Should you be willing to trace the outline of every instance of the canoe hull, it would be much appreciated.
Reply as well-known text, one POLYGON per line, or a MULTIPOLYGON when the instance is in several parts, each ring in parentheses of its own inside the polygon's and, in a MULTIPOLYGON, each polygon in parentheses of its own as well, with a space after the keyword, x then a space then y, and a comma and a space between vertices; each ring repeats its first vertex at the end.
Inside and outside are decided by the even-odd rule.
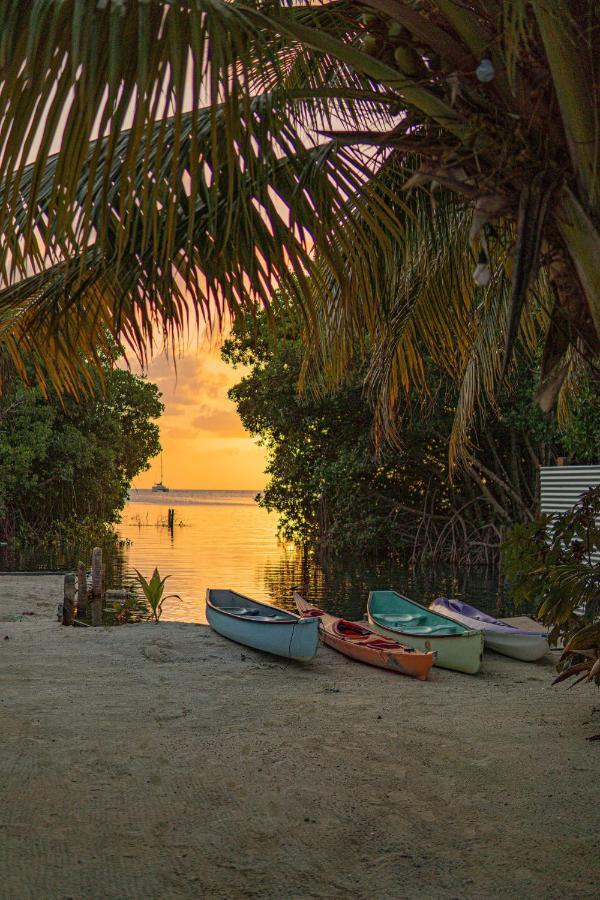
POLYGON ((381 647, 387 642, 379 640, 377 634, 358 623, 351 623, 314 608, 295 591, 294 599, 300 614, 318 616, 323 643, 349 658, 359 662, 422 680, 426 680, 433 664, 435 654, 416 652, 393 639, 388 647, 381 647), (339 633, 339 624, 353 625, 365 633, 364 638, 350 639, 339 633))
POLYGON ((393 591, 375 591, 370 593, 368 603, 368 619, 372 628, 384 636, 394 639, 418 649, 437 653, 434 665, 468 674, 475 674, 479 671, 483 654, 483 636, 481 632, 469 629, 441 614, 430 610, 393 591))
POLYGON ((511 626, 459 601, 451 601, 444 598, 440 598, 432 604, 431 609, 442 614, 468 627, 479 630, 483 634, 485 646, 494 651, 522 661, 531 662, 541 659, 549 650, 549 645, 546 633, 530 632, 511 626), (468 615, 457 610, 452 607, 467 607, 474 615, 468 615), (480 617, 475 619, 475 613, 480 617))
POLYGON ((379 633, 387 637, 398 640, 418 649, 436 653, 434 665, 439 667, 470 674, 477 674, 481 665, 484 644, 482 634, 478 632, 467 634, 440 638, 422 637, 406 633, 379 625, 369 614, 369 625, 379 633))
POLYGON ((231 615, 214 608, 207 603, 206 610, 207 619, 213 630, 222 636, 248 647, 278 656, 303 662, 309 662, 316 654, 319 643, 319 635, 318 620, 304 619, 290 615, 290 621, 273 621, 268 623, 244 619, 240 617, 231 615))
POLYGON ((548 641, 545 636, 533 633, 529 636, 520 637, 517 642, 513 636, 494 633, 488 633, 484 630, 484 638, 485 646, 494 651, 522 661, 531 662, 539 660, 548 653, 549 649, 548 641))

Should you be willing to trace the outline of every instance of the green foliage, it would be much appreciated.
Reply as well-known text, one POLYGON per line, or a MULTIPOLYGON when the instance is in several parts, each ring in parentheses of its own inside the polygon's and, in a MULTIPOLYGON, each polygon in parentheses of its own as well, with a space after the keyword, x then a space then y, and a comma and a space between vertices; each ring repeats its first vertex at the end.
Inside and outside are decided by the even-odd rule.
MULTIPOLYGON (((363 390, 364 363, 355 359, 353 373, 336 391, 298 393, 304 350, 299 327, 286 311, 277 307, 278 331, 271 334, 265 315, 237 323, 222 352, 225 361, 251 369, 230 392, 246 429, 257 437, 269 452, 269 483, 259 500, 264 507, 278 512, 283 536, 320 549, 371 556, 401 555, 411 560, 432 558, 454 562, 495 562, 503 529, 518 521, 532 521, 536 510, 538 469, 566 451, 554 417, 544 416, 533 403, 534 377, 523 364, 511 389, 505 387, 492 414, 480 420, 472 435, 474 451, 462 470, 451 479, 448 470, 448 445, 454 419, 457 391, 452 381, 430 366, 427 376, 431 394, 426 400, 414 390, 397 409, 397 430, 402 441, 399 449, 383 447, 376 454, 372 438, 376 418, 363 390)), ((583 442, 600 419, 593 416, 580 424, 583 442)))
POLYGON ((509 533, 503 547, 503 568, 510 581, 511 597, 516 604, 527 602, 536 604, 538 617, 551 628, 551 640, 569 639, 600 613, 600 563, 597 558, 600 551, 600 488, 589 489, 572 509, 556 516, 542 515, 535 522, 515 525, 509 533), (584 607, 584 617, 573 614, 578 607, 584 607))
MULTIPOLYGON (((566 645, 562 654, 559 666, 560 672, 553 684, 559 683, 568 679, 576 678, 575 685, 582 682, 593 683, 600 688, 600 623, 591 623, 579 629, 566 645)), ((590 741, 600 741, 600 733, 586 738, 590 741)))
POLYGON ((59 399, 54 393, 45 399, 39 388, 28 386, 9 367, 5 373, 0 411, 0 538, 25 542, 60 540, 75 528, 92 532, 104 523, 114 523, 126 500, 128 487, 135 476, 148 467, 149 461, 160 450, 158 426, 153 420, 159 417, 163 408, 158 390, 152 383, 125 370, 104 365, 101 382, 98 378, 90 396, 78 402, 70 398, 59 399))
POLYGON ((571 401, 572 413, 566 424, 564 440, 565 446, 570 457, 580 463, 597 463, 600 458, 600 384, 598 378, 593 379, 589 377, 580 381, 571 401))
POLYGON ((549 410, 581 359, 597 360, 600 344, 598 124, 598 0, 570 0, 457 3, 241 0, 55 2, 0 1, 3 131, 0 146, 0 261, 4 285, 0 293, 0 339, 17 366, 26 358, 47 361, 45 376, 63 390, 82 376, 75 344, 92 360, 106 336, 125 337, 143 357, 156 327, 176 338, 193 318, 223 318, 268 303, 274 286, 289 288, 293 303, 311 327, 314 355, 332 381, 352 366, 354 343, 378 345, 370 383, 379 403, 379 434, 392 436, 406 384, 423 384, 430 360, 461 381, 451 458, 467 455, 480 399, 493 400, 518 346, 533 353, 543 343, 539 402, 549 410), (475 285, 472 268, 480 253, 489 265, 489 285, 475 285), (491 81, 475 75, 488 52, 493 66, 491 81))
MULTIPOLYGON (((534 524, 514 526, 503 546, 504 570, 510 580, 512 598, 517 604, 524 600, 536 603, 538 616, 550 628, 550 641, 563 641, 565 646, 558 665, 559 672, 554 684, 575 678, 574 685, 583 682, 600 684, 600 486, 587 491, 570 510, 555 516, 542 515, 534 524)), ((600 740, 600 735, 595 735, 589 740, 600 740)))
POLYGON ((136 574, 138 582, 142 590, 144 599, 150 616, 157 624, 162 614, 164 604, 167 600, 174 599, 181 599, 179 595, 175 594, 164 595, 166 581, 170 576, 165 576, 162 580, 156 567, 149 581, 136 569, 136 574))
MULTIPOLYGON (((561 672, 553 683, 555 684, 575 676, 579 676, 575 684, 584 681, 593 682, 600 687, 600 624, 592 623, 580 628, 568 642, 561 656, 561 672)), ((589 740, 596 740, 600 739, 599 735, 589 740)))
POLYGON ((147 619, 149 615, 147 605, 144 598, 139 596, 139 593, 133 589, 130 589, 124 601, 114 600, 104 607, 104 611, 107 615, 107 619, 109 624, 121 625, 125 624, 138 623, 147 619))
POLYGON ((319 398, 298 395, 297 386, 302 360, 302 346, 293 323, 279 330, 275 343, 269 338, 264 318, 245 334, 239 327, 224 346, 223 355, 227 361, 252 367, 252 372, 230 391, 243 423, 270 450, 267 471, 272 479, 258 501, 268 510, 278 510, 282 536, 304 544, 325 541, 338 552, 350 551, 367 552, 369 548, 386 546, 386 486, 394 474, 390 465, 374 463, 370 435, 372 415, 363 398, 360 378, 356 377, 342 389, 319 398), (378 491, 383 498, 383 506, 378 502, 378 491))

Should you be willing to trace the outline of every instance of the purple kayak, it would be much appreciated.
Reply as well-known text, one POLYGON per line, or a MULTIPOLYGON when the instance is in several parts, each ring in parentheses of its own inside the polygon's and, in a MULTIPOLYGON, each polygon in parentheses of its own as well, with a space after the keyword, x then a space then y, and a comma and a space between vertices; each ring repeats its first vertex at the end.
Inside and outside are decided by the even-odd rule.
POLYGON ((485 646, 499 653, 524 661, 536 661, 545 655, 549 649, 547 632, 535 632, 519 629, 507 623, 495 618, 460 600, 444 598, 438 598, 429 606, 434 611, 440 613, 469 628, 483 632, 485 646))

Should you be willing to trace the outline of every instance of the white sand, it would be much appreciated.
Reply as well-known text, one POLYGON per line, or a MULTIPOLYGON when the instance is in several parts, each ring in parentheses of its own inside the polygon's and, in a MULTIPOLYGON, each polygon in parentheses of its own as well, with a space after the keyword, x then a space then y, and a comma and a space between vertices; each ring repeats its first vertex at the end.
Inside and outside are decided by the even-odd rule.
POLYGON ((600 696, 590 688, 551 687, 552 661, 528 665, 490 654, 479 677, 435 669, 427 684, 358 665, 322 647, 312 666, 286 664, 221 639, 204 626, 173 623, 104 629, 63 628, 55 620, 61 578, 0 576, 0 896, 5 900, 29 898, 372 898, 590 898, 599 896, 600 831, 598 827, 600 746, 584 739, 600 730, 600 696))

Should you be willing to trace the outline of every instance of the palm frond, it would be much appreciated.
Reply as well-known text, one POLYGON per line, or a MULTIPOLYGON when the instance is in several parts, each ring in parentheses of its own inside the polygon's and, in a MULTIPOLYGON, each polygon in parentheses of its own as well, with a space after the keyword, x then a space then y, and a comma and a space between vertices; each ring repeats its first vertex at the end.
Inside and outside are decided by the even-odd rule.
MULTIPOLYGON (((109 211, 98 191, 87 205, 85 228, 104 236, 85 245, 78 230, 88 189, 85 177, 76 198, 80 209, 69 232, 51 232, 53 169, 61 163, 58 154, 47 162, 47 179, 38 190, 35 226, 45 239, 38 249, 38 271, 0 291, 0 311, 7 330, 11 321, 16 339, 9 344, 12 356, 40 352, 53 334, 56 353, 66 342, 64 366, 75 377, 69 343, 86 356, 93 355, 93 342, 102 328, 115 340, 128 342, 143 359, 157 330, 173 341, 190 322, 202 317, 209 324, 254 303, 268 307, 273 291, 284 287, 308 320, 307 279, 316 266, 310 249, 316 243, 326 248, 329 265, 339 275, 343 268, 339 251, 352 227, 369 227, 369 248, 383 251, 397 220, 389 191, 369 189, 367 182, 373 164, 365 155, 330 141, 308 147, 289 123, 289 106, 310 100, 308 93, 300 101, 272 93, 254 97, 245 118, 238 112, 237 155, 226 156, 217 172, 206 163, 196 172, 192 211, 188 194, 191 148, 202 159, 209 158, 214 134, 224 146, 231 106, 228 102, 156 123, 153 138, 130 173, 132 201, 124 209, 119 187, 120 150, 126 148, 130 135, 125 131, 117 145, 110 176, 109 211), (174 137, 175 131, 186 148, 183 153, 174 137), (152 196, 145 192, 150 179, 152 196)), ((353 285, 366 297, 373 288, 368 265, 354 270, 353 285)), ((23 219, 19 218, 7 244, 9 253, 23 241, 23 219)), ((107 141, 90 146, 90 157, 101 159, 107 141)), ((22 174, 25 185, 33 175, 33 166, 22 174)))
POLYGON ((392 433, 395 398, 411 382, 422 383, 426 353, 464 379, 459 445, 467 446, 467 424, 478 390, 493 391, 498 379, 498 341, 504 336, 507 361, 516 339, 526 346, 539 327, 535 271, 545 264, 556 300, 548 329, 547 402, 553 402, 562 383, 569 345, 578 344, 590 360, 600 349, 597 272, 598 238, 598 79, 594 56, 599 12, 594 0, 555 0, 457 3, 402 0, 338 0, 302 4, 294 0, 135 0, 101 3, 63 2, 0 0, 0 278, 0 339, 8 341, 12 355, 57 353, 54 378, 77 381, 77 363, 62 359, 72 341, 91 359, 103 331, 143 352, 157 330, 174 340, 189 321, 217 319, 257 303, 267 307, 276 288, 296 306, 316 341, 312 360, 338 378, 357 351, 374 353, 369 385, 378 397, 382 432, 392 433), (539 181, 557 186, 544 218, 542 203, 518 230, 511 316, 505 276, 499 276, 482 298, 468 279, 472 262, 468 232, 497 272, 508 266, 520 199, 539 181), (564 258, 570 259, 574 283, 568 291, 564 258), (491 54, 483 79, 476 74, 486 53, 491 54), (556 338, 566 320, 566 342, 556 338), (449 248, 439 244, 445 226, 449 248))
POLYGON ((596 80, 587 76, 589 72, 594 70, 595 43, 597 39, 598 15, 597 5, 594 13, 591 7, 582 11, 571 8, 561 0, 537 0, 532 5, 543 43, 557 98, 572 164, 588 209, 597 212, 600 204, 600 175, 598 169, 600 157, 600 125, 597 113, 600 97, 596 80))

